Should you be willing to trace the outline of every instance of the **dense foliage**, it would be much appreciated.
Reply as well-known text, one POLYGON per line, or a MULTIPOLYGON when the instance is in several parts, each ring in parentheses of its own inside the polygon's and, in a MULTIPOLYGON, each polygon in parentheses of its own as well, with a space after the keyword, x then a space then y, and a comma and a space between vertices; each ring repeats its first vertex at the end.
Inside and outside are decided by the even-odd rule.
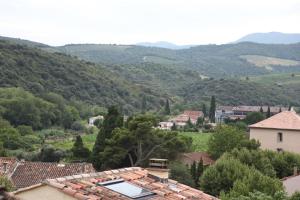
POLYGON ((213 157, 216 159, 220 157, 223 153, 228 152, 234 149, 235 148, 241 148, 245 147, 251 149, 256 149, 260 146, 259 145, 255 140, 249 140, 246 135, 246 134, 247 133, 242 130, 232 126, 222 125, 224 126, 218 126, 210 138, 208 142, 208 151, 211 155, 213 157))

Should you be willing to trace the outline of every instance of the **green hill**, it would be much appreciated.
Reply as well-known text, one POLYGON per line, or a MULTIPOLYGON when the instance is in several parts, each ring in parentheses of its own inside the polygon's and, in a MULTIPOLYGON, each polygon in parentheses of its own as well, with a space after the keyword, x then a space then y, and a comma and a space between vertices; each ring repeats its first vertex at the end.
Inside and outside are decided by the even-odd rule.
POLYGON ((128 81, 121 77, 116 73, 100 65, 96 65, 85 61, 81 61, 75 58, 58 53, 49 53, 39 49, 17 44, 13 44, 7 41, 0 41, 0 87, 21 87, 36 94, 42 94, 48 92, 53 92, 61 95, 68 100, 74 99, 84 101, 90 104, 97 104, 103 106, 115 104, 122 106, 126 111, 134 111, 139 109, 142 96, 146 95, 149 100, 149 108, 153 109, 160 106, 160 101, 164 94, 159 94, 146 85, 136 85, 128 81))
MULTIPOLYGON (((44 93, 51 92, 58 93, 68 100, 79 100, 91 104, 106 106, 114 104, 122 106, 125 112, 131 112, 140 111, 141 103, 144 96, 147 100, 147 108, 152 111, 157 111, 163 106, 165 99, 169 98, 175 110, 194 107, 198 109, 202 102, 209 102, 211 95, 216 95, 219 104, 235 105, 239 104, 256 105, 268 104, 273 105, 300 105, 299 85, 297 81, 292 84, 266 84, 261 81, 265 78, 254 78, 264 74, 265 77, 278 76, 296 73, 300 66, 272 66, 272 72, 263 67, 258 67, 241 56, 259 54, 269 58, 279 58, 287 60, 274 59, 271 61, 299 61, 300 44, 288 45, 268 45, 248 43, 221 45, 205 45, 182 50, 175 50, 123 45, 96 45, 92 44, 78 45, 69 45, 61 47, 56 47, 33 45, 26 46, 19 44, 19 40, 0 41, 0 87, 22 87, 39 96, 44 93), (209 75, 215 78, 202 78, 209 75), (251 78, 245 82, 246 76, 251 78)), ((254 56, 251 60, 258 58, 254 56)))
MULTIPOLYGON (((61 52, 79 57, 79 58, 98 63, 107 64, 113 64, 117 65, 132 64, 151 63, 164 65, 173 67, 177 69, 186 69, 196 71, 201 75, 213 77, 258 75, 262 74, 292 72, 300 72, 300 53, 300 43, 296 44, 283 45, 281 44, 259 44, 246 42, 244 43, 217 45, 204 45, 192 47, 188 49, 176 50, 152 47, 146 47, 130 45, 114 45, 92 44, 85 44, 67 45, 55 48, 55 50, 61 52), (296 63, 293 67, 286 67, 276 63, 272 63, 272 72, 267 68, 258 68, 255 63, 260 62, 261 58, 258 56, 271 57, 274 59, 287 59, 289 62, 296 63), (252 58, 251 63, 242 57, 246 55, 257 55, 257 58, 252 58)), ((268 67, 270 63, 266 63, 268 67)))

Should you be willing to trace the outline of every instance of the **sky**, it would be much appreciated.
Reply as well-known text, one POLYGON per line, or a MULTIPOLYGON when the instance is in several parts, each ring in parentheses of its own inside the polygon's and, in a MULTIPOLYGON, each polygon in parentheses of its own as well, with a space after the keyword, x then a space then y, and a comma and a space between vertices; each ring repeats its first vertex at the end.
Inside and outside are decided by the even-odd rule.
POLYGON ((147 42, 166 41, 178 44, 222 44, 234 41, 247 34, 257 32, 269 32, 300 33, 300 0, 181 0, 0 0, 0 35, 31 40, 55 46, 73 43, 94 43, 117 44, 134 44, 140 42, 147 42))

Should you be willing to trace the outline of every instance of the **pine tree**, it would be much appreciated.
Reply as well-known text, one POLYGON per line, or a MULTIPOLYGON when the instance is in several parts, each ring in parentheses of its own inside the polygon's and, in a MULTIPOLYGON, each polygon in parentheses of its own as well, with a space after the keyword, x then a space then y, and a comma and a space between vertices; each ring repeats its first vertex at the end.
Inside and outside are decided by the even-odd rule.
POLYGON ((92 161, 93 165, 96 170, 100 170, 101 168, 102 162, 100 158, 99 157, 99 153, 103 151, 105 147, 105 141, 106 139, 110 139, 112 136, 112 132, 115 128, 122 127, 123 125, 123 119, 116 106, 111 106, 113 107, 109 107, 108 112, 104 119, 102 127, 99 132, 96 139, 93 149, 92 156, 92 161))
POLYGON ((165 113, 166 115, 170 115, 171 111, 170 110, 169 100, 167 98, 165 105, 165 113))
POLYGON ((203 104, 202 107, 202 111, 204 115, 204 117, 207 117, 207 109, 205 104, 203 104))
POLYGON ((212 96, 211 99, 210 105, 209 118, 212 123, 215 123, 215 118, 216 104, 215 96, 212 96))
POLYGON ((269 107, 268 105, 268 108, 266 116, 267 118, 271 117, 270 105, 269 107))
POLYGON ((147 102, 145 94, 142 99, 141 111, 143 115, 147 110, 147 102))
POLYGON ((82 158, 87 159, 89 157, 90 153, 89 149, 85 147, 84 146, 82 139, 80 135, 79 134, 76 138, 75 142, 71 150, 73 154, 74 157, 77 158, 82 158))

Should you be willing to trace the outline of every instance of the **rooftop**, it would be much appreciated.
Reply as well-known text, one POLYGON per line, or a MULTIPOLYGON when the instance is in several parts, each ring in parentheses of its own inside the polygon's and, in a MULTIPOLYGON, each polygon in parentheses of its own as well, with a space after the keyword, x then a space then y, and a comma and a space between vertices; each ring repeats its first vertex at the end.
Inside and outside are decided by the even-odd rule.
POLYGON ((284 111, 282 112, 277 114, 269 118, 252 125, 248 126, 251 128, 257 128, 274 129, 293 130, 300 130, 300 116, 295 113, 297 112, 291 111, 284 111))
POLYGON ((40 183, 47 179, 52 178, 56 178, 64 176, 95 172, 94 168, 93 168, 92 164, 84 163, 73 163, 63 164, 59 163, 39 162, 20 161, 15 158, 11 158, 1 157, 0 160, 0 172, 4 173, 3 172, 4 163, 9 161, 11 162, 6 166, 8 171, 4 174, 11 179, 14 185, 17 189, 26 187, 40 183))
POLYGON ((194 161, 197 162, 198 162, 202 159, 204 165, 210 165, 214 163, 215 161, 207 154, 209 153, 203 152, 192 152, 190 153, 184 153, 180 155, 180 160, 185 164, 191 165, 194 161))
MULTIPOLYGON (((71 196, 75 199, 86 200, 101 200, 99 199, 107 200, 111 199, 118 200, 142 199, 161 200, 178 200, 182 199, 209 200, 214 200, 218 199, 203 192, 179 183, 173 180, 168 179, 163 182, 158 178, 149 174, 147 170, 137 167, 131 167, 95 173, 76 175, 47 180, 44 184, 55 188, 67 195, 71 196)), ((16 195, 25 191, 35 189, 31 187, 31 188, 20 190, 15 192, 16 195)))

